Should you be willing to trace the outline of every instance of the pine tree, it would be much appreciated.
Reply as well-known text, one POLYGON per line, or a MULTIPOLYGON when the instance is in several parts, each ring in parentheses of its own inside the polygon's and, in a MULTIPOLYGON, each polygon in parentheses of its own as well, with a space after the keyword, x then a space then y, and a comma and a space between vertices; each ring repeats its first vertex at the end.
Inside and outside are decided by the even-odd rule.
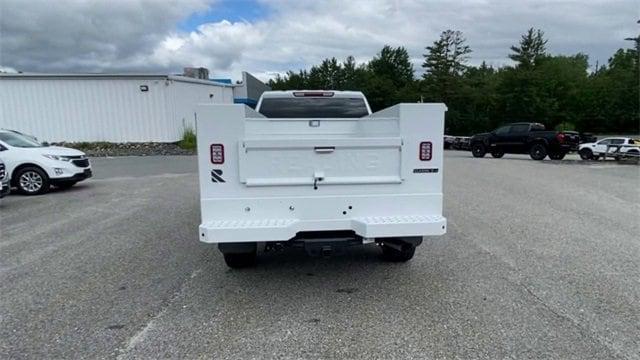
POLYGON ((447 30, 442 32, 439 39, 430 46, 426 47, 428 53, 423 55, 425 60, 422 66, 426 70, 423 76, 428 93, 427 97, 433 100, 442 101, 447 101, 452 97, 452 93, 457 83, 467 67, 466 63, 468 56, 472 51, 469 46, 465 44, 466 40, 460 31, 447 30))
POLYGON ((547 40, 544 37, 544 32, 539 29, 530 28, 527 33, 522 35, 519 46, 511 46, 512 54, 509 54, 509 58, 516 62, 520 68, 529 68, 535 65, 539 64, 540 60, 547 56, 546 49, 547 40))

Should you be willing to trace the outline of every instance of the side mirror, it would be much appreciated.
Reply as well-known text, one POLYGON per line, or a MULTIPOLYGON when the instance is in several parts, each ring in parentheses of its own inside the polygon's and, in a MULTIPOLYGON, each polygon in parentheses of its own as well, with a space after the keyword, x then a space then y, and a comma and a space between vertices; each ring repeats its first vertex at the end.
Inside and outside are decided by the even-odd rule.
POLYGON ((0 152, 3 151, 4 151, 8 150, 5 146, 1 145, 0 146, 0 152))

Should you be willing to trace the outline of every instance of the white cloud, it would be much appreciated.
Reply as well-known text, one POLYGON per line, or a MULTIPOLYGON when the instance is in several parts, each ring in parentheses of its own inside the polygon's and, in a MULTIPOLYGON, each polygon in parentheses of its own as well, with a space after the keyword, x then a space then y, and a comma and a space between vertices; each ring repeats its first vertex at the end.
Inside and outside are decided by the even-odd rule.
POLYGON ((245 52, 249 52, 265 41, 257 27, 249 23, 238 22, 232 23, 225 21, 204 24, 198 27, 197 31, 182 35, 176 34, 171 34, 156 48, 148 59, 152 62, 164 67, 181 66, 205 66, 217 70, 229 70, 235 65, 240 65, 245 52))
MULTIPOLYGON (((143 58, 165 38, 167 33, 175 29, 176 23, 193 13, 207 9, 208 3, 204 0, 129 0, 95 1, 60 0, 55 1, 37 0, 24 1, 16 0, 1 0, 0 5, 0 64, 24 71, 67 72, 90 71, 95 72, 127 69, 136 63, 136 59, 143 58)), ((146 64, 140 63, 141 69, 147 68, 146 64)))
POLYGON ((263 78, 273 73, 310 66, 327 57, 343 58, 353 54, 359 62, 368 60, 385 44, 408 47, 417 71, 420 66, 425 47, 433 42, 443 30, 450 28, 463 31, 474 51, 470 62, 477 64, 484 60, 497 65, 507 62, 509 48, 529 26, 544 29, 549 40, 548 49, 553 53, 570 54, 583 51, 602 64, 617 48, 629 46, 624 38, 638 33, 638 7, 635 0, 607 1, 546 1, 536 0, 516 1, 460 0, 456 1, 390 0, 310 1, 280 0, 264 1, 270 12, 266 18, 252 22, 235 22, 223 21, 204 24, 188 34, 177 30, 176 23, 195 11, 203 10, 208 5, 198 0, 171 3, 139 0, 117 3, 72 3, 47 7, 30 3, 10 5, 6 0, 1 2, 0 22, 3 35, 0 41, 0 64, 23 70, 40 71, 120 71, 124 70, 178 72, 184 66, 204 66, 210 68, 215 76, 238 76, 240 71, 248 70, 263 78))
POLYGON ((19 72, 15 69, 10 67, 6 67, 0 66, 0 73, 16 73, 19 72))

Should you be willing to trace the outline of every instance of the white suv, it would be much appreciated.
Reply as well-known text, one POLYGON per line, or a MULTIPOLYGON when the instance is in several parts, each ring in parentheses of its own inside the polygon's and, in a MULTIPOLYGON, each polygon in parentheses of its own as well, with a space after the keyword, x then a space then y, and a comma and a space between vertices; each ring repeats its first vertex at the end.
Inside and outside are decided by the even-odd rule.
POLYGON ((78 182, 93 176, 89 160, 83 152, 75 149, 53 146, 47 146, 36 141, 33 137, 9 130, 0 130, 0 157, 4 160, 7 175, 11 180, 11 185, 15 186, 20 193, 28 195, 44 194, 49 191, 51 185, 61 188, 69 188, 78 182))
POLYGON ((605 155, 616 159, 618 155, 623 155, 638 156, 640 149, 637 142, 635 142, 632 138, 622 137, 612 137, 608 138, 605 138, 596 142, 579 144, 579 155, 584 160, 597 160, 605 155))

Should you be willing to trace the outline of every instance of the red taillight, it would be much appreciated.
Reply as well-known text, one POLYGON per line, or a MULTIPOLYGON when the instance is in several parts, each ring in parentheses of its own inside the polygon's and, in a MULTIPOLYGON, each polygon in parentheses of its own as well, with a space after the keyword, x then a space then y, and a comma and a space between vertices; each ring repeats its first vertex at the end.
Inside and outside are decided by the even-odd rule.
POLYGON ((431 160, 432 156, 432 143, 430 142, 422 142, 420 143, 419 152, 419 157, 421 161, 427 161, 431 160))
POLYGON ((223 144, 212 144, 210 147, 211 164, 223 164, 224 162, 224 148, 223 144))
POLYGON ((558 133, 556 136, 557 140, 561 143, 563 143, 565 139, 565 135, 562 133, 558 133))

